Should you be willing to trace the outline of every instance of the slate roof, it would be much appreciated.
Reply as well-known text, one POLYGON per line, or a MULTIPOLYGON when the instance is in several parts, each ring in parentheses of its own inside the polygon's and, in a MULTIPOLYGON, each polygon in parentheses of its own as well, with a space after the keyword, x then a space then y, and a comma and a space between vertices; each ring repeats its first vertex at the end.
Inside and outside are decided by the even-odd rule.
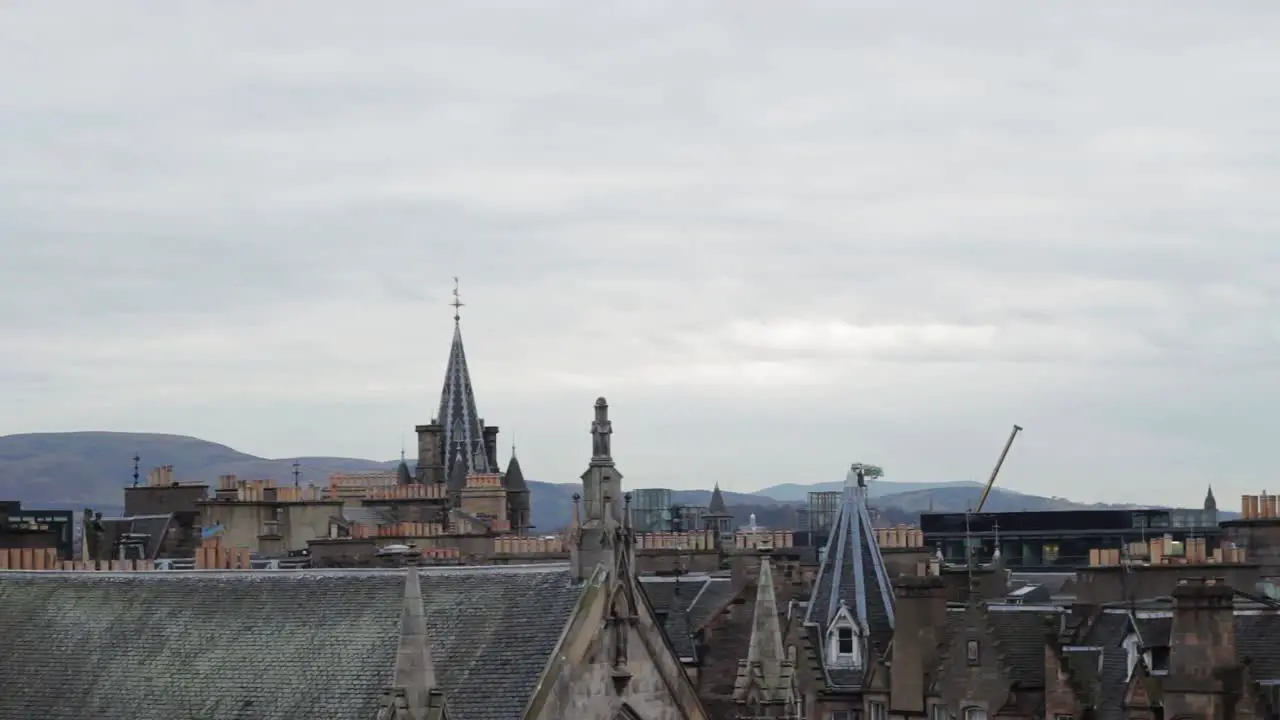
POLYGON ((689 609, 689 617, 692 628, 695 632, 702 629, 732 601, 737 593, 729 577, 722 577, 710 576, 707 581, 694 599, 689 609))
MULTIPOLYGON (((1044 688, 1044 657, 1046 638, 1051 626, 1056 627, 1057 621, 1063 610, 1054 608, 989 604, 985 616, 988 628, 998 643, 1008 677, 1023 688, 1044 688)), ((948 633, 962 632, 964 628, 964 614, 962 608, 948 612, 948 633)))
POLYGON ((689 610, 697 597, 709 580, 709 576, 678 577, 642 576, 640 585, 651 607, 661 622, 664 632, 679 658, 686 662, 696 662, 697 654, 692 625, 689 618, 689 610))
POLYGON ((362 505, 364 506, 342 506, 341 511, 342 519, 349 523, 376 526, 395 523, 394 516, 385 509, 377 506, 362 505))
POLYGON ((1103 612, 1094 621, 1082 639, 1081 645, 1102 647, 1102 668, 1096 675, 1097 686, 1092 689, 1097 704, 1096 709, 1098 720, 1121 720, 1128 717, 1123 705, 1128 675, 1126 650, 1121 645, 1130 625, 1128 613, 1119 612, 1103 612))
MULTIPOLYGON (((6 690, 0 694, 0 720, 96 718, 140 720, 290 720, 303 717, 363 720, 374 717, 379 697, 393 677, 406 575, 404 570, 339 570, 331 571, 216 571, 133 573, 0 572, 0 634, 6 645, 0 664, 6 690)), ((519 718, 566 626, 582 592, 565 565, 418 569, 432 657, 453 720, 512 720, 519 718)))
MULTIPOLYGON (((842 503, 836 516, 805 616, 805 622, 819 652, 825 654, 826 644, 821 642, 843 602, 861 624, 870 644, 870 652, 882 655, 887 649, 892 638, 894 622, 892 590, 887 570, 875 539, 873 527, 867 507, 866 488, 857 482, 855 471, 851 469, 846 479, 842 503)), ((861 672, 829 670, 827 676, 832 685, 853 687, 861 672)))
POLYGON ((465 479, 467 471, 482 473, 498 472, 496 467, 490 467, 483 436, 483 428, 477 411, 473 388, 468 368, 459 324, 455 319, 455 327, 441 395, 437 418, 443 432, 442 442, 443 460, 446 466, 446 476, 452 482, 456 464, 463 465, 462 475, 465 479))
POLYGON ((523 491, 527 492, 529 488, 525 479, 518 459, 513 449, 509 462, 503 477, 503 483, 508 491, 517 492, 523 491))

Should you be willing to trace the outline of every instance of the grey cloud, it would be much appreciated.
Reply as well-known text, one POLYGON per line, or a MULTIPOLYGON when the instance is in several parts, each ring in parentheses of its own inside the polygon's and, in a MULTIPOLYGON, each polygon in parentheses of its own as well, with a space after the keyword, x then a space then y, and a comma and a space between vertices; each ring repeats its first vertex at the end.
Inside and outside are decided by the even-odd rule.
POLYGON ((237 6, 9 2, 0 18, 0 331, 12 345, 0 366, 0 390, 16 404, 0 431, 87 427, 191 432, 260 453, 394 455, 403 432, 433 409, 450 329, 449 278, 462 275, 467 343, 485 417, 518 431, 532 477, 569 481, 580 471, 583 409, 602 392, 617 402, 620 460, 637 484, 752 486, 832 477, 863 453, 905 480, 983 475, 1010 421, 1030 428, 1008 480, 1026 491, 1123 500, 1172 483, 1178 501, 1195 502, 1209 474, 1224 495, 1265 482, 1269 469, 1261 433, 1275 400, 1280 216, 1270 195, 1280 181, 1276 37, 1280 15, 1269 3, 1079 3, 1032 10, 1003 3, 708 3, 560 3, 519 9, 476 3, 449 6, 392 2, 369 14, 313 0, 237 6))

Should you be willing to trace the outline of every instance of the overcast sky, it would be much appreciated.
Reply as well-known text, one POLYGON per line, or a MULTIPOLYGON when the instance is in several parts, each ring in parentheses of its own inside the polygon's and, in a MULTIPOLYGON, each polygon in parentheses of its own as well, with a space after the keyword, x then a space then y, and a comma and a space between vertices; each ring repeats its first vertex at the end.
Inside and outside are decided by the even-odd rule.
POLYGON ((516 441, 528 477, 574 482, 589 458, 591 405, 599 394, 611 400, 615 456, 629 486, 759 488, 775 483, 838 480, 853 460, 883 465, 890 481, 985 479, 1013 422, 1026 427, 1001 476, 1003 488, 1075 499, 1198 504, 1211 480, 1224 509, 1237 509, 1239 493, 1274 488, 1280 353, 1280 4, 1257 2, 622 2, 62 2, 6 1, 0 17, 0 434, 85 428, 190 434, 263 456, 336 455, 390 459, 435 412, 450 338, 452 276, 461 277, 464 335, 481 415, 516 441))

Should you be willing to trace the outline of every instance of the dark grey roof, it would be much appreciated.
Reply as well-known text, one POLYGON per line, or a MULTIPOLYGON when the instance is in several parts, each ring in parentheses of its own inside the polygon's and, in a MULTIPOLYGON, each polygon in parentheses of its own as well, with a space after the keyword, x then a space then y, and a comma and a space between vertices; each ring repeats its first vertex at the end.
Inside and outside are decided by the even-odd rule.
POLYGON ((673 648, 682 659, 697 660, 696 634, 714 615, 722 610, 735 594, 730 578, 703 574, 677 577, 663 576, 642 576, 640 584, 655 614, 661 619, 664 631, 673 648))
POLYGON ((641 578, 640 585, 674 650, 682 661, 697 661, 697 652, 689 617, 689 608, 706 582, 706 577, 685 578, 646 576, 641 578))
POLYGON ((149 535, 145 549, 145 559, 154 559, 158 557, 173 517, 171 513, 153 515, 131 516, 115 518, 103 518, 104 539, 113 559, 118 557, 118 543, 123 535, 131 533, 149 535))
MULTIPOLYGON (((1063 611, 1059 609, 1042 609, 1037 607, 1000 605, 988 605, 986 620, 999 645, 1008 677, 1023 688, 1044 688, 1044 670, 1045 646, 1050 629, 1056 629, 1058 619, 1063 611)), ((963 614, 953 613, 950 618, 963 620, 963 614)))
POLYGON ((689 608, 689 618, 692 628, 696 631, 704 627, 715 616, 723 611, 737 593, 729 577, 709 577, 689 608))
MULTIPOLYGON (((869 640, 872 653, 884 654, 893 635, 893 598, 889 576, 877 544, 866 501, 866 488, 855 483, 852 469, 845 485, 843 500, 834 523, 806 612, 805 623, 819 629, 818 638, 824 637, 843 602, 860 622, 869 640)), ((825 652, 825 643, 818 642, 819 652, 825 652)), ((832 684, 844 684, 833 677, 832 684)))
POLYGON ((397 485, 407 485, 413 483, 413 476, 406 462, 403 457, 397 468, 397 485))
POLYGON ((1154 647, 1169 647, 1172 634, 1172 617, 1140 617, 1133 621, 1139 636, 1139 640, 1143 647, 1149 648, 1154 647))
POLYGON ((394 523, 394 516, 384 508, 376 506, 364 505, 360 506, 342 506, 341 511, 342 519, 350 523, 356 523, 366 525, 375 526, 394 523))
POLYGON ((1097 687, 1093 689, 1097 704, 1096 709, 1099 720, 1122 720, 1128 716, 1123 706, 1128 676, 1127 655, 1122 643, 1131 626, 1128 612, 1103 611, 1093 622, 1082 639, 1082 645, 1102 648, 1102 669, 1097 675, 1097 687))
MULTIPOLYGON (((0 664, 6 690, 0 694, 0 720, 99 718, 139 720, 201 719, 288 720, 304 717, 368 719, 375 716, 377 701, 393 678, 406 573, 401 570, 340 570, 336 571, 174 572, 136 573, 0 572, 0 634, 6 645, 0 664)), ((520 717, 570 618, 581 592, 565 565, 421 569, 419 573, 432 657, 453 720, 513 720, 520 717)))
MULTIPOLYGON (((514 449, 503 477, 503 483, 508 491, 517 492, 528 492, 528 486, 526 481, 523 476, 522 470, 514 449)), ((527 505, 527 498, 525 502, 527 505)))
POLYGON ((708 515, 719 516, 727 515, 727 511, 721 490, 717 482, 714 486, 708 508, 708 515))
POLYGON ((483 427, 478 414, 459 324, 456 322, 437 417, 443 431, 442 446, 446 468, 446 477, 452 479, 459 455, 462 460, 464 478, 468 470, 483 473, 497 472, 497 468, 491 468, 484 443, 483 427))
POLYGON ((1235 626, 1237 650, 1238 655, 1249 660, 1249 669, 1252 679, 1256 681, 1280 681, 1280 643, 1276 643, 1280 635, 1280 616, 1271 611, 1260 614, 1236 614, 1235 619, 1235 626))

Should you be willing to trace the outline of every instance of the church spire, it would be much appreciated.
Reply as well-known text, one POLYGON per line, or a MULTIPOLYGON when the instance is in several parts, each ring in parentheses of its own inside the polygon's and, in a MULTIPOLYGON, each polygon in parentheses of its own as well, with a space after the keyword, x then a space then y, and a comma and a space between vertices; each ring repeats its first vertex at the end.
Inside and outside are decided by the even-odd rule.
POLYGON ((465 305, 460 300, 456 276, 451 305, 454 309, 455 327, 437 416, 442 432, 442 448, 445 465, 445 477, 451 477, 460 457, 466 472, 490 473, 497 470, 490 465, 489 454, 486 447, 484 427, 476 408, 473 388, 467 364, 460 328, 460 308, 465 305))

